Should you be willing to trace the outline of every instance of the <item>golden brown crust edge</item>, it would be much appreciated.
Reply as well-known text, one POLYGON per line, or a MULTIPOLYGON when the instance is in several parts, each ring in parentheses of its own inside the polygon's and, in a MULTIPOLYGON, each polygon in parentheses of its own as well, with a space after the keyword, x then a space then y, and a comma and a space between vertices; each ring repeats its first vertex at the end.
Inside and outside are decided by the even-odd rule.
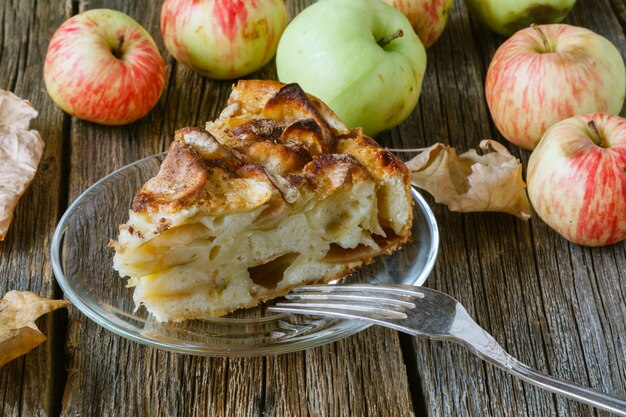
MULTIPOLYGON (((244 103, 247 107, 236 111, 236 115, 217 120, 212 133, 200 128, 185 128, 176 132, 176 137, 157 176, 146 183, 134 199, 133 210, 137 212, 154 212, 167 207, 170 211, 198 204, 207 207, 212 207, 201 200, 207 195, 201 191, 205 187, 210 187, 213 180, 239 176, 243 173, 252 172, 250 168, 238 170, 245 165, 259 166, 292 180, 293 185, 303 184, 302 177, 305 173, 312 179, 311 166, 324 166, 326 171, 316 170, 315 175, 332 174, 329 161, 340 162, 349 154, 377 181, 383 181, 397 175, 403 178, 408 206, 412 206, 409 171, 399 159, 363 133, 361 129, 347 129, 330 109, 315 97, 306 94, 295 84, 283 84, 275 81, 243 80, 234 85, 229 103, 244 103), (277 138, 272 131, 267 138, 258 133, 258 120, 273 120, 262 116, 278 117, 280 134, 277 138), (226 144, 215 139, 226 136, 231 143, 226 144), (202 136, 201 140, 187 140, 187 136, 202 136), (328 156, 336 154, 344 155, 340 158, 328 156), (238 125, 234 126, 228 120, 235 120, 238 125), (339 129, 330 129, 330 125, 339 126, 339 129), (244 136, 233 138, 236 133, 244 136)), ((403 230, 407 232, 411 225, 407 224, 403 230)))

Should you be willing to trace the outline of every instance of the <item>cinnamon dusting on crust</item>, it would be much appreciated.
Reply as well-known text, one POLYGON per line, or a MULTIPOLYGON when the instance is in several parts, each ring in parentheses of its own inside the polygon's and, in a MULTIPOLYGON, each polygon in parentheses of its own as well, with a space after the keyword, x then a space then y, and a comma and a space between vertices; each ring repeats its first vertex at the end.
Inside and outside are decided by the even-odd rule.
POLYGON ((207 181, 208 174, 205 162, 190 145, 180 141, 174 141, 170 147, 167 156, 163 162, 157 176, 148 181, 135 197, 133 203, 133 210, 137 212, 147 211, 163 204, 174 204, 178 206, 185 206, 193 203, 201 193, 207 181))

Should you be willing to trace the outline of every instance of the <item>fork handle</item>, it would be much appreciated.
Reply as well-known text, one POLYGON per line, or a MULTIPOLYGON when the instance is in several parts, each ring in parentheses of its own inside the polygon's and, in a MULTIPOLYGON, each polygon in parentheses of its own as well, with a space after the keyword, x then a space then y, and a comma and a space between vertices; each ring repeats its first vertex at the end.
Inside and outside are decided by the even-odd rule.
POLYGON ((538 387, 552 392, 615 414, 621 416, 626 416, 626 401, 622 399, 605 394, 594 389, 556 378, 537 371, 514 359, 510 367, 502 364, 490 361, 505 371, 521 379, 538 387))
POLYGON ((447 337, 439 337, 439 339, 454 341, 466 347, 480 358, 521 379, 540 388, 621 416, 626 417, 626 400, 618 398, 578 384, 562 380, 535 370, 517 360, 503 349, 493 337, 478 325, 461 305, 457 303, 455 317, 447 337))
POLYGON ((482 359, 492 364, 514 376, 543 389, 621 416, 626 417, 626 401, 624 400, 578 384, 562 380, 538 371, 522 363, 509 354, 485 331, 476 327, 481 336, 469 341, 466 337, 451 339, 465 346, 482 359), (476 343, 478 341, 483 343, 476 343))

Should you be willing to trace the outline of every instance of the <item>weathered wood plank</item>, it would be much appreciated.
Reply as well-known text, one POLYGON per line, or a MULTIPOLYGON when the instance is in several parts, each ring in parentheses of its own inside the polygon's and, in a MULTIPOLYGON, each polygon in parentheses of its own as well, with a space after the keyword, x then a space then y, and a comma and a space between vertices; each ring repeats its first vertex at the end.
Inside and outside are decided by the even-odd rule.
MULTIPOLYGON (((62 412, 63 416, 88 415, 95 410, 102 410, 100 415, 182 415, 205 416, 240 415, 298 415, 407 416, 413 413, 404 366, 396 332, 379 329, 371 329, 352 338, 307 352, 267 358, 235 359, 213 359, 172 354, 141 346, 104 331, 77 311, 71 311, 67 344, 69 367, 62 412)), ((102 127, 73 119, 71 131, 72 148, 69 199, 74 200, 83 190, 105 174, 134 160, 166 149, 174 129, 190 125, 202 125, 204 121, 216 117, 229 93, 231 82, 217 82, 200 77, 168 58, 168 88, 156 109, 145 119, 128 127, 118 128, 102 127)), ((108 7, 124 11, 142 23, 152 34, 164 55, 168 56, 163 47, 158 22, 160 3, 112 1, 81 2, 81 8, 108 7)), ((291 16, 306 3, 302 2, 289 2, 291 16)), ((273 77, 275 73, 271 65, 255 77, 273 77)))
POLYGON ((271 416, 404 416, 413 415, 402 354, 394 331, 370 328, 359 334, 332 344, 302 352, 267 358, 265 401, 264 410, 271 416))
MULTIPOLYGON (((428 285, 447 292, 460 300, 481 325, 490 332, 511 353, 527 364, 549 373, 617 395, 626 396, 624 343, 616 335, 623 331, 626 320, 624 281, 624 243, 605 248, 589 249, 570 244, 553 232, 535 216, 528 224, 502 215, 476 214, 453 214, 438 206, 435 210, 441 228, 442 244, 439 261, 428 285)), ((429 69, 421 102, 423 122, 415 126, 431 144, 430 138, 448 135, 449 143, 463 149, 477 145, 480 139, 491 136, 506 143, 491 124, 482 89, 487 67, 494 52, 504 39, 493 34, 469 17, 463 3, 457 2, 450 24, 441 40, 429 52, 429 69), (429 84, 437 81, 437 92, 430 93, 429 84)), ((416 339, 414 343, 416 364, 430 415, 523 416, 587 416, 594 413, 590 408, 540 391, 482 363, 462 348, 447 344, 416 339)), ((621 27, 608 2, 579 1, 566 22, 590 28, 614 42, 624 55, 626 45, 621 27)), ((509 149, 526 164, 530 154, 509 144, 509 149)))
MULTIPOLYGON (((420 105, 424 116, 432 120, 422 124, 423 135, 430 145, 432 137, 456 146, 461 150, 476 146, 481 139, 491 136, 489 117, 484 101, 483 88, 484 66, 480 59, 481 45, 472 42, 472 28, 462 5, 457 4, 448 27, 442 38, 429 52, 429 69, 420 105)), ((422 376, 421 384, 426 392, 425 397, 430 415, 510 415, 512 410, 519 410, 521 415, 549 415, 544 412, 545 404, 535 403, 535 414, 526 409, 525 400, 516 394, 519 386, 512 386, 512 381, 504 379, 462 350, 444 345, 419 341, 419 349, 416 355, 418 368, 422 376), (508 400, 508 404, 497 404, 493 408, 486 399, 494 396, 508 400), (438 350, 424 355, 424 346, 438 350)), ((490 316, 488 312, 485 291, 480 281, 482 275, 487 275, 478 257, 487 255, 487 259, 497 260, 503 251, 491 236, 494 230, 476 231, 473 225, 477 223, 491 225, 495 221, 499 229, 503 229, 498 235, 511 237, 504 244, 514 243, 516 219, 501 215, 463 215, 451 213, 440 206, 435 206, 441 229, 442 245, 438 265, 428 285, 456 295, 466 306, 472 315, 480 317, 490 316), (481 244, 493 246, 476 252, 476 247, 481 244)), ((489 322, 481 321, 488 328, 489 322)), ((511 247, 513 253, 517 248, 511 247)))
MULTIPOLYGON (((40 114, 31 124, 32 128, 38 130, 47 144, 36 177, 16 208, 14 222, 4 242, 0 242, 0 295, 12 289, 30 290, 46 297, 59 296, 49 262, 49 243, 59 216, 59 206, 65 199, 61 180, 62 150, 64 142, 64 115, 51 101, 46 94, 43 79, 43 64, 48 41, 55 27, 65 19, 65 12, 62 2, 38 2, 34 0, 15 1, 9 0, 0 3, 0 20, 2 27, 0 34, 0 88, 15 92, 18 96, 30 100, 40 114)), ((38 321, 39 327, 50 339, 30 353, 0 368, 0 416, 32 416, 49 415, 55 412, 57 392, 53 379, 60 376, 62 360, 54 346, 63 335, 53 334, 53 321, 50 315, 38 321)))
POLYGON ((619 0, 611 0, 610 2, 614 12, 621 24, 624 33, 626 33, 626 5, 623 1, 619 0))

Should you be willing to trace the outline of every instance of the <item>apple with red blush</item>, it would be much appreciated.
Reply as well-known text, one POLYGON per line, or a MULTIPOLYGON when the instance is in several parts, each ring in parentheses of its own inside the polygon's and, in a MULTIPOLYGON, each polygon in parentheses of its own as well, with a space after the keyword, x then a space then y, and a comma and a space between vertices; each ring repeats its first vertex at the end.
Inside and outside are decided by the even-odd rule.
POLYGON ((485 91, 488 105, 496 127, 507 140, 525 149, 533 149, 547 129, 559 121, 579 114, 596 113, 619 114, 622 108, 626 91, 626 69, 619 51, 609 40, 585 28, 560 24, 527 27, 516 33, 499 47, 490 64, 486 79, 485 91))
POLYGON ((618 242, 626 238, 626 118, 607 114, 578 115, 562 121, 549 128, 531 155, 528 165, 527 186, 529 198, 538 216, 552 228, 564 237, 574 243, 587 246, 602 246, 618 242))
POLYGON ((121 125, 133 122, 146 115, 157 103, 164 88, 166 75, 164 62, 150 34, 134 19, 118 11, 105 9, 94 9, 79 14, 66 21, 56 30, 49 43, 44 66, 44 78, 47 91, 54 102, 66 112, 78 118, 106 125, 121 125))
POLYGON ((382 0, 391 5, 402 12, 408 19, 416 33, 426 48, 432 45, 441 35, 446 25, 453 6, 453 0, 382 0))
POLYGON ((279 40, 287 24, 287 12, 284 0, 165 0, 162 6, 160 19, 162 33, 166 48, 176 60, 205 76, 217 79, 231 79, 238 78, 258 70, 270 61, 275 54, 279 40))

